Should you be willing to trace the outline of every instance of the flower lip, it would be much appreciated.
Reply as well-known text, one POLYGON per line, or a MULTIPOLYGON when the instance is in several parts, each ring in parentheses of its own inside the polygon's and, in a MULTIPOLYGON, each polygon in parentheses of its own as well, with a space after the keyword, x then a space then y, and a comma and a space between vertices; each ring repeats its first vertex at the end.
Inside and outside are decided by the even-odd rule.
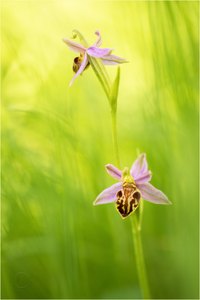
POLYGON ((88 59, 86 54, 85 53, 83 60, 76 73, 70 82, 70 85, 68 86, 71 86, 76 78, 80 75, 87 66, 88 64, 88 59))

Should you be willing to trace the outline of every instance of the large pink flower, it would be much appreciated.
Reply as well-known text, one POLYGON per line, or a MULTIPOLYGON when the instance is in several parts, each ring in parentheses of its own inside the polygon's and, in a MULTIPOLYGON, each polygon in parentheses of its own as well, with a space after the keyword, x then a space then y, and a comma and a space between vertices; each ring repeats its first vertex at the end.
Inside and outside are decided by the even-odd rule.
POLYGON ((100 59, 105 65, 114 65, 127 62, 126 60, 120 57, 116 56, 110 53, 114 50, 110 48, 98 48, 100 47, 102 43, 101 36, 99 31, 94 32, 98 37, 96 42, 91 46, 87 48, 82 45, 75 42, 67 39, 65 37, 63 40, 69 47, 72 51, 77 52, 81 55, 80 56, 75 58, 74 60, 73 69, 76 74, 75 74, 70 83, 70 87, 72 85, 74 81, 86 68, 89 64, 89 56, 100 59))
POLYGON ((119 181, 118 183, 114 184, 100 193, 94 202, 94 205, 105 204, 115 201, 117 209, 123 218, 127 217, 128 215, 136 210, 142 198, 147 201, 157 204, 171 204, 166 195, 162 192, 149 183, 152 177, 151 173, 148 169, 148 166, 145 154, 141 154, 133 164, 130 171, 126 167, 123 172, 111 164, 106 165, 106 169, 109 175, 110 175, 119 181))

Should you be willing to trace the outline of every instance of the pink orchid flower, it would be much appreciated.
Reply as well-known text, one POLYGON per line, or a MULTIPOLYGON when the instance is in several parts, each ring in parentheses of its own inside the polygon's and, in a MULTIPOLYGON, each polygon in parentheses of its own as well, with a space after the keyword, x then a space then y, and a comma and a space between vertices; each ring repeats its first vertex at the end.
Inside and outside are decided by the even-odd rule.
POLYGON ((91 46, 87 48, 82 45, 75 42, 67 39, 65 37, 63 40, 68 46, 72 51, 80 53, 80 56, 75 58, 74 60, 73 69, 76 74, 75 74, 70 83, 70 87, 72 85, 74 81, 89 65, 89 57, 92 57, 100 59, 105 65, 114 65, 127 62, 126 60, 120 57, 116 56, 110 53, 114 50, 110 48, 98 48, 100 47, 102 43, 101 36, 99 31, 94 32, 98 37, 96 42, 91 46))
POLYGON ((106 167, 107 173, 120 182, 114 184, 100 193, 94 202, 94 205, 105 204, 115 202, 116 207, 122 218, 126 218, 128 216, 137 209, 142 198, 150 202, 157 204, 171 204, 166 195, 162 192, 149 183, 152 176, 151 171, 148 170, 148 166, 145 154, 141 154, 133 164, 130 171, 126 167, 123 172, 111 164, 107 164, 106 167))

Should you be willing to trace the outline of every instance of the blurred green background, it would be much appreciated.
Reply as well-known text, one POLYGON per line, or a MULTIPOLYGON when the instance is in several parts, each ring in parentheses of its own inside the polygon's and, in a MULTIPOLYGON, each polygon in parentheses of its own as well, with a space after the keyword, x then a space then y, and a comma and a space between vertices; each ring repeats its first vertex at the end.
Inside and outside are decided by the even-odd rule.
MULTIPOLYGON (((166 193, 172 202, 172 206, 157 206, 145 201, 142 236, 144 251, 152 297, 163 299, 198 299, 198 293, 198 74, 198 38, 199 6, 198 1, 159 1, 14 1, 1 1, 2 7, 2 123, 2 298, 141 298, 137 275, 131 231, 130 219, 122 220, 113 204, 95 207, 91 204, 99 192, 116 181, 106 174, 104 167, 105 163, 115 163, 111 135, 110 109, 106 98, 91 67, 79 77, 70 89, 68 85, 73 75, 72 62, 75 56, 62 41, 63 37, 70 38, 73 29, 79 29, 90 43, 95 41, 94 31, 99 29, 103 38, 103 47, 115 48, 114 54, 127 58, 131 62, 121 66, 121 80, 118 105, 118 133, 121 162, 123 166, 130 166, 139 152, 146 152, 149 166, 153 173, 152 183, 166 193)), ((112 79, 116 73, 116 67, 107 67, 112 79)))

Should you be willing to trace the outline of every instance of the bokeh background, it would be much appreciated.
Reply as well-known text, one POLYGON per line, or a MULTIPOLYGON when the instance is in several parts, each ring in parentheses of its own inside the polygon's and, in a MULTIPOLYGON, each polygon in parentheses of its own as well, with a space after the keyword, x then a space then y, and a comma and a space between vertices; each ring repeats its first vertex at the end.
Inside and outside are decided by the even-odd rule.
MULTIPOLYGON (((2 71, 1 75, 2 91, 2 282, 2 298, 58 298, 141 298, 136 269, 130 219, 122 220, 113 204, 95 207, 91 204, 99 193, 115 181, 106 174, 104 167, 105 163, 114 163, 109 104, 91 67, 79 77, 70 89, 68 85, 73 75, 72 62, 75 56, 62 41, 63 37, 71 37, 73 28, 80 30, 90 44, 95 40, 94 31, 99 29, 103 38, 103 46, 114 48, 116 54, 127 59, 131 62, 121 66, 121 80, 118 104, 118 133, 121 164, 129 167, 140 152, 146 152, 150 168, 153 173, 152 183, 166 193, 173 203, 173 206, 158 206, 144 201, 142 238, 151 292, 154 299, 198 299, 198 293, 198 74, 198 38, 199 6, 198 1, 104 1, 7 1, 1 1, 2 9, 2 71)), ((115 78, 116 67, 107 67, 110 77, 115 78)))

